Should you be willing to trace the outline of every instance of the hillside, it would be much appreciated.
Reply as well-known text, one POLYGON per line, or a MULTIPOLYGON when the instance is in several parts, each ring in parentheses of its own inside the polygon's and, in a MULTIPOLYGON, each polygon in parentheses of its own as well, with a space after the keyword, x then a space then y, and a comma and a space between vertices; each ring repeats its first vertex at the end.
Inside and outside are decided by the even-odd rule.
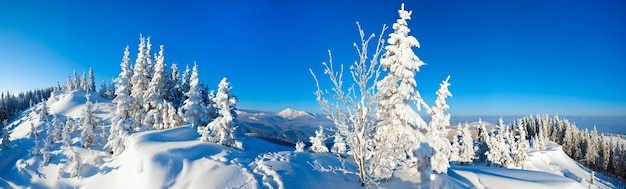
MULTIPOLYGON (((11 138, 10 149, 0 151, 0 188, 201 188, 361 188, 356 175, 316 171, 320 166, 341 167, 343 160, 348 170, 355 170, 355 165, 352 158, 340 159, 330 154, 316 154, 305 152, 294 152, 294 148, 277 144, 252 136, 247 136, 242 139, 244 149, 240 150, 200 141, 196 129, 187 125, 167 130, 145 132, 133 134, 127 141, 128 147, 120 156, 113 157, 102 150, 103 139, 99 139, 98 144, 91 149, 82 148, 78 143, 78 132, 72 133, 72 144, 70 149, 64 147, 60 144, 54 144, 50 147, 51 159, 50 163, 43 163, 40 155, 33 155, 28 151, 35 147, 35 137, 31 135, 31 124, 38 132, 37 141, 46 137, 47 126, 43 122, 38 120, 36 113, 42 104, 24 112, 21 118, 10 124, 11 138), (70 176, 74 163, 71 159, 72 151, 76 152, 80 158, 80 170, 77 177, 70 176)), ((569 158, 557 144, 549 143, 544 150, 530 151, 525 166, 526 170, 488 167, 484 165, 468 166, 452 166, 447 174, 435 175, 433 181, 421 182, 409 173, 403 172, 398 173, 387 182, 381 183, 379 187, 394 188, 500 188, 504 186, 508 188, 624 188, 623 184, 599 174, 595 174, 595 186, 589 183, 591 171, 569 158)), ((69 93, 57 92, 46 102, 51 112, 56 112, 63 123, 67 119, 77 119, 85 102, 84 91, 76 91, 69 93)), ((277 118, 276 114, 240 112, 243 126, 247 121, 255 120, 259 123, 291 123, 288 128, 305 130, 320 127, 315 121, 296 123, 297 119, 277 118)), ((103 127, 94 132, 99 134, 107 130, 108 120, 111 116, 112 105, 109 101, 99 98, 95 92, 92 97, 98 121, 102 120, 103 127)), ((275 126, 281 130, 284 126, 275 126)), ((295 138, 284 139, 290 141, 295 138)))

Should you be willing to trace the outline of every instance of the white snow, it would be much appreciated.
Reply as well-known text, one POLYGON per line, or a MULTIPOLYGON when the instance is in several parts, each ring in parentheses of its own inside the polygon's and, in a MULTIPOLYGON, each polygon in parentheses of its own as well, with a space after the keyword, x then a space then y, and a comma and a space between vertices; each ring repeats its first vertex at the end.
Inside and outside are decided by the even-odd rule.
MULTIPOLYGON (((111 156, 102 149, 103 143, 96 145, 90 150, 81 147, 78 141, 79 131, 72 133, 72 149, 77 152, 82 162, 79 177, 70 178, 72 164, 69 160, 71 151, 60 143, 56 143, 51 146, 51 161, 47 164, 42 164, 40 155, 34 157, 27 151, 34 146, 34 138, 30 136, 31 122, 38 131, 40 140, 44 138, 47 129, 44 123, 39 121, 34 112, 42 105, 37 105, 34 110, 25 110, 22 117, 11 123, 11 149, 0 151, 0 188, 197 188, 361 188, 358 176, 336 169, 332 172, 318 171, 330 167, 341 168, 343 163, 347 171, 356 171, 356 166, 352 158, 339 159, 330 153, 322 153, 294 152, 294 148, 275 144, 250 136, 242 137, 243 150, 235 149, 212 143, 201 142, 195 128, 188 125, 167 130, 142 132, 131 135, 127 141, 128 148, 118 156, 111 156)), ((380 187, 395 188, 529 188, 537 189, 548 188, 620 188, 624 185, 599 173, 595 174, 596 185, 589 186, 591 171, 566 156, 559 145, 550 142, 544 150, 536 151, 531 150, 525 164, 526 170, 488 167, 482 164, 471 166, 451 166, 447 174, 432 175, 433 181, 421 182, 417 177, 406 172, 399 172, 387 181, 381 183, 380 187)), ((55 109, 62 121, 69 117, 77 117, 85 102, 83 90, 67 93, 55 93, 55 100, 48 101, 48 107, 55 109)), ((110 117, 112 105, 108 101, 98 100, 97 94, 92 94, 93 101, 100 101, 94 107, 98 121, 110 117)))

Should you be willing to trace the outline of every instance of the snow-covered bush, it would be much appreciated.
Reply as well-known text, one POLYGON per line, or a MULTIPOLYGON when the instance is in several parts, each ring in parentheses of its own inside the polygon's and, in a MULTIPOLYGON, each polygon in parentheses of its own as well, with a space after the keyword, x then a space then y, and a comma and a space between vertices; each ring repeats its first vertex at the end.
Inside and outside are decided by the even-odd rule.
POLYGON ((326 153, 329 151, 325 144, 326 137, 324 134, 323 128, 321 126, 319 129, 315 131, 315 136, 312 136, 309 138, 312 145, 309 149, 311 152, 316 153, 326 153))

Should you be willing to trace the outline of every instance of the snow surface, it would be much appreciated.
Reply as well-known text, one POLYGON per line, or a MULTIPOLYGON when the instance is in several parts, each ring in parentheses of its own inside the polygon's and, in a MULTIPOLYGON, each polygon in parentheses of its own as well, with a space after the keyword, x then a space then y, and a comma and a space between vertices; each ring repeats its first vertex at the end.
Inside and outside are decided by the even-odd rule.
MULTIPOLYGON (((316 154, 305 152, 295 152, 293 147, 280 145, 252 136, 247 136, 242 139, 243 149, 239 150, 211 143, 201 142, 195 128, 184 126, 167 130, 142 132, 133 135, 127 140, 128 148, 117 157, 112 157, 101 149, 104 141, 90 149, 81 148, 78 142, 79 131, 71 135, 73 143, 71 148, 78 153, 82 161, 79 177, 70 178, 71 164, 69 158, 71 150, 58 143, 51 146, 52 160, 48 164, 43 164, 40 156, 33 156, 28 152, 34 145, 34 139, 31 135, 31 122, 39 133, 38 139, 42 141, 48 128, 36 116, 32 108, 24 112, 22 117, 11 123, 11 149, 0 151, 0 188, 209 188, 361 188, 357 176, 339 171, 333 172, 317 171, 330 167, 341 167, 343 162, 347 170, 355 171, 356 167, 351 158, 340 159, 328 153, 316 154)), ((433 181, 423 182, 409 173, 399 172, 386 182, 381 182, 380 187, 391 188, 512 188, 624 188, 624 185, 615 180, 596 173, 595 186, 589 183, 591 171, 567 157, 558 144, 549 143, 545 150, 529 151, 529 157, 526 161, 526 170, 488 167, 484 165, 468 166, 451 166, 447 174, 433 175, 433 181)), ((47 102, 51 112, 56 111, 63 122, 67 117, 77 119, 85 102, 84 91, 75 91, 70 93, 55 93, 53 98, 47 102)), ((98 120, 107 120, 113 107, 110 101, 102 100, 94 93, 91 98, 99 104, 94 106, 98 120)), ((320 125, 307 125, 311 128, 318 128, 320 125)), ((272 116, 258 116, 258 120, 272 116)), ((41 104, 34 108, 40 108, 41 104)))

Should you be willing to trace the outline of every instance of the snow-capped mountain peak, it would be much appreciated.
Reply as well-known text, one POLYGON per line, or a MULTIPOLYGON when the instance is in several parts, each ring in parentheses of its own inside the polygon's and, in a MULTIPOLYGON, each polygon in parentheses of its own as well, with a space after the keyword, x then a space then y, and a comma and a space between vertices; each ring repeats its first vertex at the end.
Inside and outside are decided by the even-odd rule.
POLYGON ((305 111, 301 111, 292 109, 291 108, 287 108, 277 113, 277 115, 283 118, 288 119, 295 119, 301 117, 314 117, 312 114, 305 111))

